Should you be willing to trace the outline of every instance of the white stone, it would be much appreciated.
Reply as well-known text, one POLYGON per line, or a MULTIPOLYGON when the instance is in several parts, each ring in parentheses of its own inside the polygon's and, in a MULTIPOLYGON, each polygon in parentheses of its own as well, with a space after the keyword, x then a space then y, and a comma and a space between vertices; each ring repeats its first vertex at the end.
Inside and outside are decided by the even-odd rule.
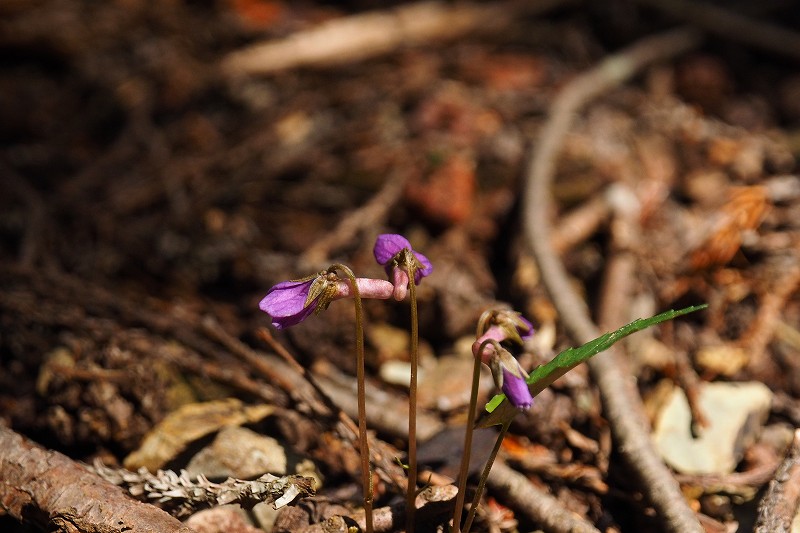
POLYGON ((706 383, 699 386, 699 407, 709 423, 708 427, 700 428, 698 438, 694 438, 691 433, 691 416, 687 399, 682 389, 676 387, 656 417, 653 435, 656 446, 666 463, 678 472, 690 474, 725 474, 733 471, 747 448, 755 439, 769 413, 772 393, 768 387, 759 382, 740 383, 706 383))

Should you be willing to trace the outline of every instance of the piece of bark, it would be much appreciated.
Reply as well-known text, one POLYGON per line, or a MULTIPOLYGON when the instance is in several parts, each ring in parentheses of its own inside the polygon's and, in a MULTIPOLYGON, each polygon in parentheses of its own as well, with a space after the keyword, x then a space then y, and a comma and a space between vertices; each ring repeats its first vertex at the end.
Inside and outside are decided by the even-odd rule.
POLYGON ((800 429, 795 431, 793 441, 785 459, 777 471, 774 478, 770 483, 766 493, 759 505, 759 514, 754 531, 758 533, 788 532, 795 531, 796 524, 800 521, 800 471, 800 429))
POLYGON ((140 503, 128 497, 123 490, 102 479, 59 452, 46 450, 8 428, 0 426, 0 505, 8 514, 21 521, 51 531, 70 533, 110 533, 135 531, 141 533, 193 533, 193 530, 163 511, 151 505, 140 503))

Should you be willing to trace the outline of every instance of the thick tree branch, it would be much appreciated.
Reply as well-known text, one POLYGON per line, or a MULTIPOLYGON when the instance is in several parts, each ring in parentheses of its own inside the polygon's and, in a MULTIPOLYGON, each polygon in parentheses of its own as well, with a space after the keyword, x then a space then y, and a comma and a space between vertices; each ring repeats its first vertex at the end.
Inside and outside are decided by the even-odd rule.
POLYGON ((48 530, 69 533, 120 533, 134 531, 142 533, 192 533, 193 530, 157 507, 136 501, 128 497, 123 490, 102 479, 62 454, 44 449, 8 428, 0 426, 0 504, 7 513, 19 520, 48 530))

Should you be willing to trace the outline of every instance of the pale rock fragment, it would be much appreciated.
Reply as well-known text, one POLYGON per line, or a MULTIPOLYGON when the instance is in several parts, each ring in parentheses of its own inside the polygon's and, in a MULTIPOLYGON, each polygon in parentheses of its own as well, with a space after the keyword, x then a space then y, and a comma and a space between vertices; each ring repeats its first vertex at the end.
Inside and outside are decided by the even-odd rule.
POLYGON ((759 381, 738 383, 705 383, 700 385, 699 396, 699 406, 709 423, 708 427, 700 428, 698 437, 694 438, 691 433, 691 416, 687 399, 682 389, 676 387, 657 415, 654 426, 653 438, 657 448, 667 464, 679 472, 690 474, 725 474, 733 471, 747 448, 754 442, 768 415, 772 396, 770 389, 759 381))

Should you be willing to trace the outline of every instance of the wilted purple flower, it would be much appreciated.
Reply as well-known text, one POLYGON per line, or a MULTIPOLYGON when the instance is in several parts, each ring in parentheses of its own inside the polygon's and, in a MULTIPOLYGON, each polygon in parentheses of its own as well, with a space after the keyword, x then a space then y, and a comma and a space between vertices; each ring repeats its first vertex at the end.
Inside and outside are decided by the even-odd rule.
POLYGON ((526 410, 533 404, 533 398, 526 382, 528 375, 511 353, 501 346, 501 342, 509 340, 521 345, 524 339, 531 337, 534 332, 533 325, 519 313, 508 309, 495 309, 484 312, 479 319, 477 329, 479 337, 473 344, 472 348, 474 356, 490 367, 497 387, 503 390, 512 405, 520 409, 526 410))
POLYGON ((516 329, 520 337, 523 341, 528 339, 532 337, 535 333, 535 329, 533 325, 530 321, 520 314, 518 314, 517 319, 516 329))
MULTIPOLYGON (((280 329, 292 326, 301 322, 313 313, 325 310, 332 301, 337 299, 351 297, 353 293, 351 286, 347 281, 339 279, 335 272, 323 271, 316 275, 306 278, 278 283, 270 289, 259 305, 260 309, 271 316, 273 326, 280 329)), ((392 296, 394 288, 392 284, 383 280, 364 278, 355 278, 361 298, 367 298, 388 299, 392 296)))
POLYGON ((522 410, 526 410, 530 408, 533 402, 533 398, 528 387, 526 380, 528 376, 517 360, 506 350, 497 344, 490 358, 489 363, 496 386, 503 390, 512 405, 522 410))
POLYGON ((394 296, 396 300, 404 300, 409 281, 408 273, 413 263, 415 284, 419 284, 422 278, 431 274, 433 266, 426 256, 418 252, 414 251, 409 241, 400 234, 382 234, 377 237, 373 252, 377 262, 385 268, 387 274, 392 281, 395 289, 394 296))
POLYGON ((504 381, 502 389, 511 404, 521 410, 527 410, 532 406, 533 398, 528 387, 528 385, 524 378, 513 374, 510 371, 503 369, 504 381))
POLYGON ((490 339, 500 342, 510 340, 520 344, 534 334, 534 328, 531 322, 517 312, 509 310, 492 310, 484 313, 479 320, 478 331, 485 331, 473 344, 473 353, 477 358, 480 354, 483 363, 487 364, 494 350, 493 343, 485 344, 481 354, 477 353, 484 341, 490 339))

